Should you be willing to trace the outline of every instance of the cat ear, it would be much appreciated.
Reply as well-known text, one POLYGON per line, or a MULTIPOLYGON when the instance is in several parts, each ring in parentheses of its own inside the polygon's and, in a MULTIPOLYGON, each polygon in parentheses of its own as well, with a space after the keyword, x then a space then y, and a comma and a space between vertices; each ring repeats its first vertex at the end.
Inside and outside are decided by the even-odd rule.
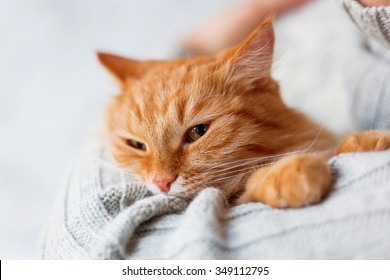
POLYGON ((143 65, 143 62, 132 59, 126 58, 119 56, 101 52, 97 52, 97 56, 101 64, 112 74, 121 82, 124 82, 128 78, 137 78, 141 76, 145 71, 145 65, 143 65))
POLYGON ((264 78, 270 77, 273 59, 274 45, 274 32, 273 25, 274 17, 272 14, 262 22, 241 44, 234 48, 227 51, 223 56, 226 61, 230 64, 229 73, 230 78, 236 81, 244 81, 252 85, 252 86, 257 84, 264 78))

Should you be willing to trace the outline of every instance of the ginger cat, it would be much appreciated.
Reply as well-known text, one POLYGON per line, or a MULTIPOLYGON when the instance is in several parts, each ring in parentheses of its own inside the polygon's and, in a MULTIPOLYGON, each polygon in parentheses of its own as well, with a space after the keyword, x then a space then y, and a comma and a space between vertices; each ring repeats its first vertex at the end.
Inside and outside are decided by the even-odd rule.
POLYGON ((203 56, 167 61, 139 61, 102 53, 98 54, 99 60, 121 83, 121 94, 115 97, 107 111, 106 122, 108 143, 113 156, 119 166, 134 174, 154 193, 164 193, 190 199, 207 186, 220 189, 233 204, 255 201, 263 202, 273 207, 300 207, 319 202, 331 189, 331 174, 327 161, 332 155, 349 152, 386 150, 390 147, 390 133, 385 131, 369 131, 347 137, 339 143, 337 137, 302 114, 286 106, 281 99, 278 84, 271 76, 274 42, 273 19, 268 18, 242 43, 215 56, 203 56))

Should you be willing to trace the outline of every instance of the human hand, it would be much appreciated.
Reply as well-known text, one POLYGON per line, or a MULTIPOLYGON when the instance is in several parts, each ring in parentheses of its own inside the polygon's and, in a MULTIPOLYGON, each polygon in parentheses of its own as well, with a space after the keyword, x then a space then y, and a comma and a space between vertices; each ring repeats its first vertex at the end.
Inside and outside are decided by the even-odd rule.
POLYGON ((181 45, 183 49, 200 54, 213 54, 223 49, 241 42, 259 24, 271 13, 283 13, 294 9, 312 0, 250 0, 238 4, 222 11, 209 21, 197 29, 191 34, 182 40, 181 45))
POLYGON ((367 7, 378 6, 390 6, 390 0, 359 0, 359 1, 362 5, 367 7))

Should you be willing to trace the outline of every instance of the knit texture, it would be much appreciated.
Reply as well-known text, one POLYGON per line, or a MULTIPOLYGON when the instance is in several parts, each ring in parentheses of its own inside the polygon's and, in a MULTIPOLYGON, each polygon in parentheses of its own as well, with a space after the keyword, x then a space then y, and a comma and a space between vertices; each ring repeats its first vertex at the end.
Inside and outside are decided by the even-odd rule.
POLYGON ((205 189, 190 203, 178 198, 164 194, 152 196, 144 186, 137 184, 129 177, 118 169, 111 168, 110 161, 103 148, 98 144, 91 144, 72 171, 57 202, 57 207, 46 231, 40 248, 39 257, 45 259, 362 259, 377 259, 390 258, 390 151, 373 153, 346 154, 332 159, 329 163, 337 180, 334 188, 329 197, 317 205, 298 209, 273 209, 261 203, 250 203, 230 208, 226 207, 221 193, 214 188, 205 189))
POLYGON ((364 7, 356 0, 344 0, 344 6, 346 10, 349 14, 352 19, 357 25, 365 34, 366 36, 374 38, 385 46, 390 48, 390 6, 364 7))
MULTIPOLYGON (((163 195, 152 196, 145 187, 136 183, 131 177, 112 166, 111 160, 104 148, 98 143, 91 143, 82 155, 67 178, 57 202, 55 210, 42 239, 38 257, 45 259, 386 259, 390 258, 390 151, 373 153, 344 154, 329 161, 336 179, 333 190, 327 199, 316 205, 299 209, 276 210, 260 203, 251 203, 231 208, 226 208, 223 196, 218 190, 210 188, 203 191, 190 203, 175 197, 163 195)), ((388 57, 390 37, 389 7, 364 8, 353 0, 342 0, 345 9, 364 34, 360 43, 352 46, 345 72, 347 86, 351 95, 352 115, 360 129, 390 128, 390 65, 388 57)))
POLYGON ((364 38, 350 50, 349 57, 347 61, 345 74, 346 86, 350 95, 351 112, 356 126, 359 130, 374 129, 390 129, 390 33, 390 6, 368 7, 362 7, 357 0, 343 0, 344 7, 352 19, 363 33, 364 38))

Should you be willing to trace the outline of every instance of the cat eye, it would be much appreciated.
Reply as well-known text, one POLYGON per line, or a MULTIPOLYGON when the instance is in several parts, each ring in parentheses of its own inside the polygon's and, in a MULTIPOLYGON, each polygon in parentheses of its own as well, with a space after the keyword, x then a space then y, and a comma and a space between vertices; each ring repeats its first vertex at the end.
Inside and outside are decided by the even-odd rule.
POLYGON ((185 142, 187 143, 191 143, 197 140, 204 135, 207 131, 209 127, 209 124, 200 124, 189 129, 189 130, 186 135, 185 142))
POLYGON ((128 145, 136 149, 147 151, 145 150, 147 149, 145 144, 141 142, 136 141, 131 139, 127 139, 129 140, 126 140, 127 145, 128 145))

